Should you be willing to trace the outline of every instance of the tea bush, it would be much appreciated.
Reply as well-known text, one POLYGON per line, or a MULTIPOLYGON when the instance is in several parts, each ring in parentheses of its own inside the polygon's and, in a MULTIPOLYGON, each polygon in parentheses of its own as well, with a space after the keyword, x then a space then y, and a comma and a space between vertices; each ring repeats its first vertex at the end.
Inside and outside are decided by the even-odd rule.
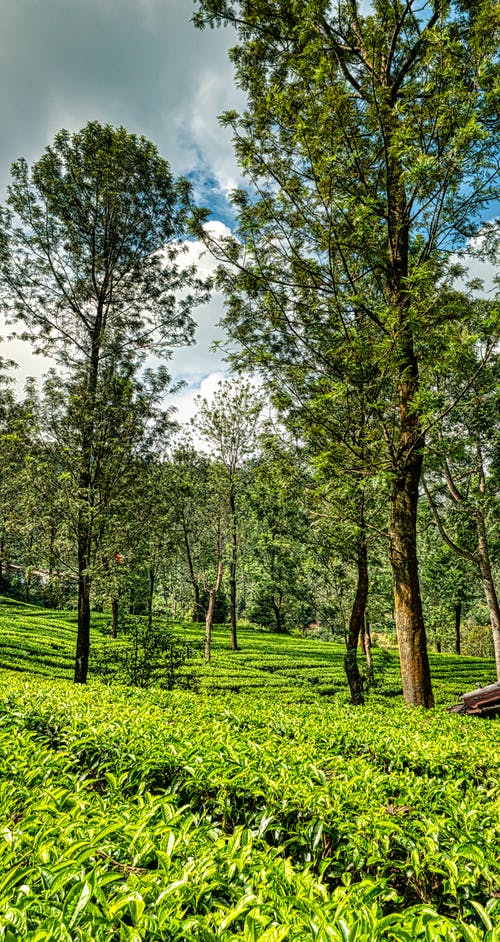
MULTIPOLYGON (((392 651, 375 651, 378 681, 364 709, 348 705, 340 646, 301 638, 280 638, 248 629, 241 633, 241 651, 228 652, 227 628, 215 630, 213 665, 197 666, 200 692, 109 686, 95 680, 85 689, 69 683, 74 636, 71 616, 21 607, 5 609, 1 658, 31 670, 0 670, 0 940, 36 942, 183 942, 239 939, 243 942, 349 942, 446 940, 450 942, 500 942, 500 721, 450 715, 441 707, 432 711, 408 710, 401 703, 396 656, 392 651), (56 654, 56 644, 62 678, 43 676, 56 654)), ((435 655, 431 660, 438 701, 452 702, 461 691, 491 680, 491 662, 435 655)), ((176 634, 186 642, 199 637, 200 627, 177 625, 176 634)))
POLYGON ((440 939, 498 941, 500 909, 499 835, 500 723, 378 704, 361 710, 319 698, 304 705, 293 695, 197 695, 182 691, 142 691, 98 686, 80 689, 69 684, 4 674, 0 707, 2 765, 0 788, 4 841, 0 939, 85 940, 289 939, 304 940, 440 939))

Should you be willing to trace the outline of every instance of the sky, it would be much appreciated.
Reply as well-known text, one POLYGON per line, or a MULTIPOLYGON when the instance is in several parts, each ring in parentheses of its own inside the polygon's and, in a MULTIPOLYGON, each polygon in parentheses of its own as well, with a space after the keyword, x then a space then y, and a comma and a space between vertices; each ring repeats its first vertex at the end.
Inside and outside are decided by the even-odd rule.
MULTIPOLYGON (((198 203, 211 209, 213 219, 222 226, 231 222, 227 194, 240 180, 228 131, 219 127, 218 115, 241 104, 241 94, 235 88, 227 53, 234 36, 228 29, 197 31, 189 21, 195 8, 191 0, 3 0, 0 15, 0 92, 2 131, 0 142, 0 200, 4 200, 12 162, 22 156, 30 163, 38 159, 60 128, 76 131, 93 119, 147 136, 169 162, 174 174, 191 177, 198 203)), ((216 293, 209 303, 193 312, 198 324, 196 345, 175 351, 169 366, 174 380, 185 379, 187 386, 176 398, 179 420, 186 420, 194 412, 193 401, 196 394, 208 395, 227 369, 220 353, 210 353, 211 343, 222 335, 216 325, 222 314, 222 298, 216 293)), ((42 376, 48 363, 32 355, 26 343, 5 340, 0 345, 0 353, 20 364, 15 376, 20 387, 27 375, 42 376)), ((200 259, 201 270, 209 271, 212 262, 193 246, 189 252, 200 259)), ((4 339, 9 329, 1 329, 4 339)))
MULTIPOLYGON (((12 161, 22 156, 30 163, 38 159, 59 129, 78 130, 91 120, 123 126, 152 140, 169 163, 175 175, 187 175, 193 182, 198 203, 210 207, 214 223, 220 227, 232 224, 227 192, 241 182, 228 131, 219 125, 218 114, 242 105, 242 93, 236 89, 227 52, 235 37, 230 29, 196 31, 190 20, 196 8, 192 0, 4 0, 0 9, 0 92, 2 132, 0 140, 0 200, 4 199, 12 161)), ((208 396, 227 369, 220 352, 210 352, 211 344, 222 337, 217 325, 223 310, 222 296, 214 294, 209 302, 194 311, 198 326, 195 345, 175 351, 169 366, 174 380, 185 380, 185 389, 174 398, 181 422, 193 415, 196 394, 208 396)), ((28 375, 41 376, 49 364, 31 354, 29 347, 17 340, 0 343, 0 354, 18 361, 18 388, 28 375)), ((211 260, 194 245, 189 250, 204 272, 211 270, 211 260)), ((475 261, 473 270, 491 280, 489 268, 475 261)), ((0 335, 9 333, 0 323, 0 335)))

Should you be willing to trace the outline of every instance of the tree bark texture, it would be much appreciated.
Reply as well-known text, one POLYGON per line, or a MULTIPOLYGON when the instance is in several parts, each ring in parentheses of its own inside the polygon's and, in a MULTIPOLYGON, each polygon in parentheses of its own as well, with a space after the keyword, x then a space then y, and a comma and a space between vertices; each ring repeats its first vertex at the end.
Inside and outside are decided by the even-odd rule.
POLYGON ((357 587, 351 613, 346 644, 347 649, 344 659, 344 666, 351 694, 351 701, 355 706, 364 704, 363 679, 360 673, 357 658, 357 650, 360 638, 363 634, 368 593, 368 569, 366 539, 363 532, 359 536, 357 559, 357 587))
POLYGON ((478 541, 478 560, 483 588, 488 608, 493 640, 497 679, 500 681, 500 608, 491 566, 486 528, 483 515, 479 514, 477 519, 478 541))
MULTIPOLYGON (((484 591, 488 608, 493 640, 497 678, 500 682, 500 608, 492 571, 489 550, 487 527, 483 509, 480 505, 476 513, 476 523, 478 539, 477 557, 484 591)), ((479 474, 479 490, 483 501, 486 496, 486 480, 483 457, 481 448, 479 445, 477 451, 479 474)))
POLYGON ((90 546, 88 529, 86 528, 79 533, 78 546, 78 561, 79 565, 78 586, 78 619, 74 679, 75 683, 85 684, 87 682, 90 642, 90 600, 91 582, 88 570, 90 555, 90 546))
POLYGON ((81 432, 81 469, 78 492, 79 505, 77 528, 78 558, 78 622, 75 661, 74 682, 85 684, 87 680, 90 644, 90 604, 91 582, 90 568, 92 552, 92 456, 95 430, 95 408, 99 369, 100 336, 102 324, 102 314, 100 307, 95 322, 86 391, 87 401, 87 411, 81 432))
POLYGON ((395 613, 404 700, 408 705, 430 707, 434 705, 419 582, 417 552, 416 515, 418 498, 419 460, 414 460, 415 467, 410 467, 395 482, 392 496, 390 526, 390 558, 393 574, 395 613))
POLYGON ((111 638, 115 639, 117 638, 118 628, 119 603, 117 598, 114 595, 111 600, 111 638))
POLYGON ((460 601, 455 604, 455 653, 459 656, 461 653, 461 614, 462 606, 460 601))
POLYGON ((183 528, 184 542, 191 582, 193 587, 194 599, 194 622, 198 623, 202 621, 202 606, 200 600, 200 589, 195 574, 190 545, 189 538, 188 528, 185 520, 183 520, 183 528))
POLYGON ((217 565, 217 571, 216 580, 213 587, 209 588, 209 599, 205 622, 205 660, 210 663, 211 657, 211 637, 216 597, 222 582, 223 564, 220 558, 217 565))
POLYGON ((387 300, 392 311, 399 406, 399 424, 396 442, 392 455, 393 473, 389 533, 389 544, 394 590, 395 613, 404 700, 408 705, 430 707, 434 705, 423 615, 418 570, 416 518, 425 440, 418 408, 415 401, 419 391, 419 368, 414 346, 410 305, 407 289, 410 231, 409 211, 405 188, 405 178, 395 142, 398 129, 398 118, 396 110, 388 109, 382 117, 387 148, 387 196, 388 218, 387 243, 387 300))

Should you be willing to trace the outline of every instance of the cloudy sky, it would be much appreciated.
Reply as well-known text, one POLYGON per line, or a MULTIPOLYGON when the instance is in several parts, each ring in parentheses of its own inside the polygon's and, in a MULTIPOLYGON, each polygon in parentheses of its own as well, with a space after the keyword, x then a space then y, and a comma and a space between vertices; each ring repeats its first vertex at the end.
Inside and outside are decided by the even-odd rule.
MULTIPOLYGON (((198 201, 211 208, 214 220, 227 224, 230 220, 226 194, 239 180, 228 132, 220 127, 216 116, 241 102, 233 83, 227 51, 234 37, 228 30, 196 31, 189 20, 196 6, 189 0, 4 0, 0 15, 0 89, 2 132, 0 143, 0 199, 4 198, 12 161, 23 155, 30 163, 38 158, 59 129, 78 130, 90 120, 119 125, 153 140, 176 174, 190 175, 196 188, 198 201)), ((176 379, 184 377, 189 386, 178 399, 180 418, 190 413, 194 393, 209 391, 226 367, 219 356, 208 349, 219 333, 215 325, 222 312, 222 299, 215 295, 209 304, 197 310, 198 329, 196 346, 176 352, 170 366, 176 379)), ((0 352, 19 362, 18 377, 42 374, 45 367, 40 358, 34 358, 24 344, 2 342, 0 352)), ((205 270, 210 263, 206 257, 199 262, 205 270)))
MULTIPOLYGON (((0 89, 2 134, 0 140, 0 199, 4 198, 12 161, 23 155, 30 163, 38 158, 60 127, 75 131, 94 119, 145 135, 156 144, 176 175, 188 175, 194 182, 199 203, 210 207, 217 225, 231 224, 226 194, 239 180, 228 131, 221 128, 216 117, 225 110, 242 104, 240 93, 235 89, 227 51, 235 37, 229 29, 196 31, 189 20, 195 8, 192 0, 4 0, 0 7, 0 89)), ((197 310, 197 345, 176 351, 170 365, 175 379, 185 378, 188 387, 176 398, 181 420, 191 413, 195 393, 208 394, 226 368, 219 354, 209 352, 212 342, 221 335, 216 326, 222 312, 222 298, 215 294, 209 304, 197 310)), ((41 376, 47 366, 20 342, 0 343, 0 353, 19 362, 18 386, 27 375, 41 376)), ((471 268, 490 280, 490 269, 474 261, 471 268)), ((206 256, 199 261, 205 271, 211 264, 206 256)))

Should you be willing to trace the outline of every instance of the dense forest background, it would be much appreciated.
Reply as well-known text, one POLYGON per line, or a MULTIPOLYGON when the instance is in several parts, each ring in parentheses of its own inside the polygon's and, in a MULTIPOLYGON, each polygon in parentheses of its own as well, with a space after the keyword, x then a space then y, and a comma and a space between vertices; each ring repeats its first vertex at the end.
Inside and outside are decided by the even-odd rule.
POLYGON ((13 396, 10 364, 2 361, 0 573, 2 588, 54 606, 76 604, 79 618, 74 681, 85 684, 89 667, 92 610, 109 611, 113 637, 129 612, 205 622, 205 658, 209 660, 212 621, 228 621, 230 645, 238 649, 238 620, 277 632, 300 630, 346 639, 345 665, 353 702, 364 699, 357 655, 360 644, 369 662, 371 637, 399 645, 404 699, 409 705, 434 705, 427 647, 494 655, 500 678, 500 607, 498 597, 498 358, 499 310, 497 293, 469 277, 470 258, 498 260, 498 8, 492 3, 422 6, 383 1, 363 13, 357 4, 302 3, 290 10, 264 0, 249 4, 200 0, 194 19, 198 27, 233 24, 239 43, 231 52, 238 86, 246 93, 246 109, 224 115, 247 186, 231 193, 235 232, 221 237, 185 179, 175 179, 167 162, 147 139, 93 120, 77 133, 61 130, 33 166, 16 160, 1 218, 0 275, 4 316, 34 348, 55 362, 40 387, 28 380, 23 399, 13 396), (174 388, 167 367, 173 349, 193 342, 196 309, 216 286, 225 292, 228 360, 234 372, 210 402, 202 400, 190 428, 179 428, 168 402, 174 388), (213 279, 202 277, 184 251, 193 237, 203 241, 218 265, 213 279))

